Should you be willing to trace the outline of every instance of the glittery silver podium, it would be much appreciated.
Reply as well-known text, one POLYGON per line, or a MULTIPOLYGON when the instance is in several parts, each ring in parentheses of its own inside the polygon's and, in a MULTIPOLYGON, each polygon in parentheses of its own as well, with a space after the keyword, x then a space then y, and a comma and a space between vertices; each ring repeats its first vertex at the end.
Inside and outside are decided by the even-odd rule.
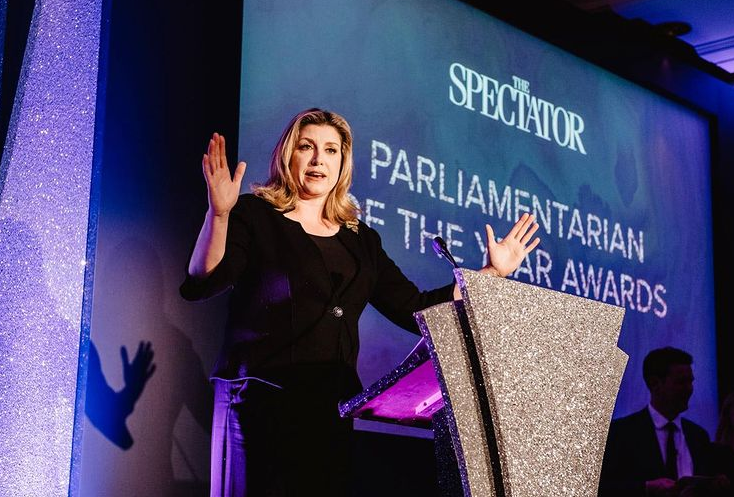
POLYGON ((436 443, 440 485, 445 495, 483 497, 596 496, 608 428, 628 356, 616 347, 625 309, 583 298, 461 268, 454 271, 464 300, 434 306, 415 314, 424 338, 399 366, 355 397, 340 405, 342 415, 414 426, 433 427, 436 443))
POLYGON ((453 449, 462 491, 465 496, 484 497, 596 496, 607 432, 627 357, 616 345, 624 314, 624 308, 458 268, 455 272, 464 300, 432 307, 415 314, 427 343, 442 393, 444 418, 453 449))

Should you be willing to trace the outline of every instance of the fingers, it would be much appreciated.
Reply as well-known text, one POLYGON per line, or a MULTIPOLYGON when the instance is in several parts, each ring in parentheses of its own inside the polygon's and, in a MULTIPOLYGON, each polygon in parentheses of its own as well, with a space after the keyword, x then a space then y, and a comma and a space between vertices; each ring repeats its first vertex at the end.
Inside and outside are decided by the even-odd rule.
POLYGON ((218 145, 219 159, 219 167, 227 169, 227 162, 226 155, 225 140, 224 136, 216 133, 215 134, 218 138, 217 147, 218 145))
MULTIPOLYGON (((535 217, 526 213, 517 221, 505 238, 514 238, 524 245, 530 240, 539 227, 539 225, 534 222, 535 217)), ((495 241, 493 230, 489 224, 485 224, 485 228, 487 232, 487 238, 493 242, 495 241)))
POLYGON ((207 179, 213 174, 212 171, 210 161, 208 154, 203 154, 202 163, 202 169, 204 174, 207 179))
MULTIPOLYGON (((530 242, 533 236, 540 227, 535 221, 535 217, 525 212, 515 224, 507 235, 503 240, 507 240, 512 239, 524 246, 526 254, 530 252, 540 243, 540 238, 536 238, 530 242)), ((487 234, 488 248, 496 242, 492 227, 487 223, 485 227, 487 234)))
POLYGON ((126 347, 122 346, 120 350, 122 361, 124 367, 130 365, 130 363, 126 347))
POLYGON ((513 232, 517 228, 514 235, 525 248, 526 255, 534 250, 540 242, 540 238, 536 238, 528 245, 536 231, 538 230, 539 226, 535 221, 535 216, 525 213, 513 228, 513 232))
POLYGON ((487 247, 488 247, 492 245, 496 242, 493 229, 489 224, 485 224, 486 235, 487 239, 487 247))
POLYGON ((142 356, 149 363, 152 359, 153 355, 152 346, 151 342, 147 341, 140 341, 138 349, 138 355, 142 356))
POLYGON ((539 226, 537 223, 533 223, 530 227, 530 228, 525 235, 520 238, 520 242, 524 245, 528 243, 531 239, 533 234, 538 230, 539 226))
MULTIPOLYGON (((155 371, 156 365, 152 362, 153 360, 154 353, 152 349, 152 343, 148 341, 149 342, 145 342, 144 349, 145 377, 145 381, 150 378, 155 371)), ((143 346, 143 342, 141 342, 141 346, 143 346)))
POLYGON ((534 222, 535 217, 527 213, 524 213, 511 229, 508 235, 514 238, 519 239, 524 235, 530 225, 531 226, 534 222))
POLYGON ((212 173, 216 171, 219 166, 219 148, 217 143, 219 134, 214 133, 210 139, 208 144, 207 153, 209 157, 209 161, 212 169, 212 173))
POLYGON ((208 180, 221 171, 229 171, 227 164, 226 153, 226 144, 224 136, 215 132, 209 140, 207 147, 207 152, 203 155, 202 162, 202 168, 205 176, 208 180))
POLYGON ((224 169, 227 167, 226 154, 226 149, 224 136, 214 132, 208 143, 207 152, 209 159, 210 168, 213 175, 218 169, 224 169))
POLYGON ((239 188, 246 170, 246 164, 247 163, 243 162, 238 163, 238 164, 234 174, 233 181, 238 187, 239 188))
POLYGON ((217 169, 218 154, 214 139, 216 132, 209 141, 207 148, 207 152, 203 155, 202 162, 202 166, 203 172, 207 181, 212 178, 215 173, 217 169))
POLYGON ((537 247, 540 242, 540 238, 538 237, 539 238, 535 238, 530 245, 528 245, 525 249, 526 254, 529 253, 537 247))

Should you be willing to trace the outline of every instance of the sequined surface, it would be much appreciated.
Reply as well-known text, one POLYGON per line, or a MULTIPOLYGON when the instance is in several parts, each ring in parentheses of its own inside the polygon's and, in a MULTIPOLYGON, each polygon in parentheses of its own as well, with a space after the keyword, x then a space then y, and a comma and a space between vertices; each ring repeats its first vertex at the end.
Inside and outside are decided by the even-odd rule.
MULTIPOLYGON (((491 277, 467 270, 457 270, 476 347, 481 359, 482 373, 489 399, 499 451, 504 486, 507 496, 595 496, 608 427, 627 357, 616 345, 624 313, 621 308, 505 279, 491 277)), ((489 478, 489 472, 477 470, 489 466, 471 459, 482 439, 481 426, 477 426, 478 408, 475 385, 470 385, 465 343, 447 338, 452 333, 461 333, 449 309, 438 306, 427 310, 423 314, 439 359, 458 429, 458 439, 454 441, 466 458, 468 478, 472 495, 496 495, 483 491, 475 491, 474 478, 489 478)))
POLYGON ((418 313, 418 323, 433 352, 434 364, 444 392, 444 404, 448 414, 447 420, 454 444, 460 474, 465 490, 465 495, 482 496, 494 495, 493 476, 481 412, 467 351, 457 313, 452 302, 435 306, 418 313))
POLYGON ((616 345, 624 312, 621 308, 505 279, 487 277, 476 272, 462 271, 469 317, 483 361, 485 381, 491 384, 491 400, 505 478, 512 497, 545 495, 592 496, 597 494, 598 480, 608 427, 627 357, 616 345))
POLYGON ((0 196, 0 420, 0 496, 60 496, 68 493, 84 279, 88 212, 93 149, 101 0, 88 1, 49 0, 36 2, 2 164, 5 179, 0 196))

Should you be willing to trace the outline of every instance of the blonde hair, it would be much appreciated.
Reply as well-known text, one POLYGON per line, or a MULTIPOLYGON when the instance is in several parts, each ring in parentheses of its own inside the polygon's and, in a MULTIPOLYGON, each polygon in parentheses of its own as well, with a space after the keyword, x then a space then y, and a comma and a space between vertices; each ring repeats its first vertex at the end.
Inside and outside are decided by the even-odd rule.
POLYGON ((734 448, 734 426, 732 426, 731 417, 732 410, 734 410, 734 392, 728 394, 723 403, 718 428, 716 434, 715 441, 728 446, 734 448))
POLYGON ((352 144, 353 140, 350 126, 343 117, 335 113, 314 108, 303 111, 296 115, 285 129, 273 151, 270 163, 269 179, 265 183, 253 186, 253 193, 274 205, 278 211, 287 212, 295 208, 298 197, 297 185, 290 168, 291 157, 295 148, 302 128, 308 125, 327 125, 332 127, 340 134, 342 159, 339 177, 335 186, 328 195, 324 208, 324 219, 340 225, 357 220, 358 207, 350 200, 348 195, 352 180, 353 166, 352 144))

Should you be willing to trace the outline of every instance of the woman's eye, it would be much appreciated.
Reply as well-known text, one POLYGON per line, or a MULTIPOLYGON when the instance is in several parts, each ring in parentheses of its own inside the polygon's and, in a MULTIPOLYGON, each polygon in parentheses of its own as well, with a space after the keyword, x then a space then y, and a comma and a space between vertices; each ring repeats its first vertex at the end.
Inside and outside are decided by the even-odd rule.
POLYGON ((336 154, 337 152, 338 151, 334 148, 327 148, 327 152, 331 153, 332 154, 336 154))
POLYGON ((307 144, 303 144, 299 145, 298 149, 301 150, 307 150, 311 148, 311 145, 306 143, 307 144))

